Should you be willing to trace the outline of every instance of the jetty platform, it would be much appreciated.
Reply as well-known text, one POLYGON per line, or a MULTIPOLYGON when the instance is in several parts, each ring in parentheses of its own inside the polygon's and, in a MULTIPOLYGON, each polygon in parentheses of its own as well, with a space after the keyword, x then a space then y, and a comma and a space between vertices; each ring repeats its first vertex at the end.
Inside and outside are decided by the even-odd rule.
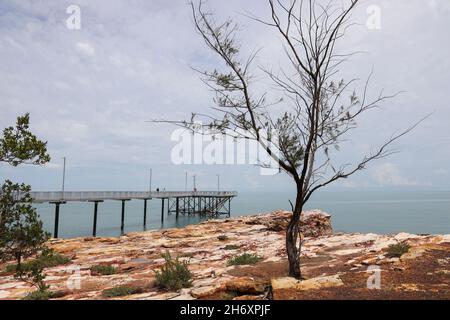
POLYGON ((93 223, 92 234, 95 238, 97 230, 97 219, 99 203, 106 201, 121 201, 121 234, 124 230, 124 226, 126 210, 126 201, 139 200, 143 201, 143 225, 146 226, 148 210, 147 207, 147 202, 154 199, 161 200, 161 220, 163 223, 165 214, 169 215, 175 214, 177 219, 180 215, 191 215, 196 214, 211 218, 215 218, 223 215, 230 216, 231 212, 231 200, 237 196, 237 192, 233 191, 126 191, 39 191, 35 192, 29 192, 34 203, 50 203, 55 205, 55 219, 53 236, 57 238, 58 234, 60 206, 69 202, 93 202, 93 223))

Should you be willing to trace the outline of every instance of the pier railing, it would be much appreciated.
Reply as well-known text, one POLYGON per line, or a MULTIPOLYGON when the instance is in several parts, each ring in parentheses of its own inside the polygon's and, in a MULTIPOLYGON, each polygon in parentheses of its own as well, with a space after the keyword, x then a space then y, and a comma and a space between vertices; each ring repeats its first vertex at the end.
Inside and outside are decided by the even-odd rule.
POLYGON ((156 199, 169 198, 198 197, 233 197, 237 196, 237 192, 231 191, 154 191, 150 192, 140 191, 79 191, 81 192, 73 191, 68 191, 64 192, 61 191, 57 192, 30 192, 33 201, 39 203, 65 201, 63 202, 72 201, 80 202, 91 201, 122 200, 129 199, 129 200, 136 199, 142 200, 156 198, 156 199))

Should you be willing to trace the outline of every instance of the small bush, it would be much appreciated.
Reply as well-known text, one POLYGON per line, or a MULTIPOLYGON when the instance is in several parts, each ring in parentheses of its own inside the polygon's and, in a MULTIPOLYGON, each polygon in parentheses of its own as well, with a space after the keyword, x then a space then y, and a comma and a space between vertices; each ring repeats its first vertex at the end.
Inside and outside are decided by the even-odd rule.
POLYGON ((52 294, 51 292, 47 290, 43 291, 39 290, 37 290, 27 294, 26 296, 21 299, 26 300, 48 300, 52 298, 52 294))
POLYGON ((220 235, 216 238, 220 241, 224 241, 228 240, 228 237, 225 235, 220 235))
POLYGON ((47 300, 51 299, 60 298, 66 295, 67 294, 63 291, 57 291, 41 290, 37 290, 27 294, 26 296, 21 299, 24 300, 47 300))
POLYGON ((116 273, 117 271, 117 270, 114 266, 108 265, 94 265, 96 266, 91 266, 90 269, 91 273, 95 275, 111 275, 116 273))
POLYGON ((231 258, 227 261, 227 265, 229 266, 234 265, 248 265, 255 264, 261 260, 261 257, 260 257, 255 254, 244 253, 244 254, 231 258))
POLYGON ((184 258, 193 258, 191 257, 195 256, 195 252, 184 252, 186 253, 182 253, 177 256, 181 258, 183 257, 184 258))
MULTIPOLYGON (((64 256, 54 252, 50 250, 47 250, 40 255, 36 258, 32 260, 25 262, 21 264, 21 268, 23 272, 29 272, 34 269, 40 268, 41 269, 52 267, 65 264, 71 261, 70 258, 64 256)), ((5 271, 9 273, 10 272, 17 272, 17 264, 13 264, 6 266, 5 271)))
POLYGON ((387 257, 392 258, 400 257, 404 254, 408 252, 411 247, 411 246, 406 243, 400 243, 396 244, 393 244, 388 247, 387 252, 387 257))
POLYGON ((102 295, 105 297, 115 297, 126 296, 134 294, 142 293, 144 291, 142 288, 138 287, 124 285, 120 286, 119 286, 108 289, 103 290, 102 295))
POLYGON ((162 267, 160 271, 155 271, 156 275, 156 285, 161 288, 172 290, 178 290, 182 288, 187 288, 191 286, 192 282, 192 274, 188 268, 188 262, 179 262, 178 257, 175 259, 173 259, 168 251, 162 255, 165 260, 165 263, 162 267))
POLYGON ((233 244, 229 245, 226 245, 224 248, 224 250, 236 250, 240 248, 240 246, 238 245, 233 244))

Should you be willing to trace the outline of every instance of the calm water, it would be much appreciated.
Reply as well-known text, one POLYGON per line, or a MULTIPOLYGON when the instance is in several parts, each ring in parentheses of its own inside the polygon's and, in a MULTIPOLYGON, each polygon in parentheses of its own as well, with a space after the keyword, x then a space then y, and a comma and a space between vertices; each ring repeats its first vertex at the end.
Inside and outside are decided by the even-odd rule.
MULTIPOLYGON (((450 234, 450 191, 366 192, 321 192, 306 205, 308 209, 318 208, 331 214, 334 231, 355 232, 394 233, 403 231, 413 233, 450 234)), ((232 201, 232 216, 246 215, 290 208, 288 198, 293 199, 293 195, 285 193, 260 193, 240 192, 237 198, 232 201)), ((68 203, 61 206, 59 232, 60 237, 90 236, 92 231, 93 209, 93 203, 68 203)), ((120 235, 121 201, 110 201, 99 204, 97 231, 97 236, 115 236, 120 235)), ((180 215, 177 222, 174 215, 166 216, 164 224, 160 222, 161 200, 153 200, 148 203, 147 224, 147 230, 163 228, 178 227, 199 222, 199 218, 194 216, 190 217, 180 215)), ((138 231, 143 231, 143 201, 137 201, 126 202, 125 232, 138 231)), ((53 231, 54 213, 54 205, 47 204, 35 205, 49 233, 53 231)))

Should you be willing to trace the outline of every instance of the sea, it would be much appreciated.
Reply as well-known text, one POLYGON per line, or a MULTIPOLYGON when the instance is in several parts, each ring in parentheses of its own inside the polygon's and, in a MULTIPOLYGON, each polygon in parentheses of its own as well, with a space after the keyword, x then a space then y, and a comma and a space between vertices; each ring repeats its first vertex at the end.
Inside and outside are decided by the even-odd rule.
MULTIPOLYGON (((392 234, 402 232, 418 234, 450 234, 450 191, 411 190, 403 191, 394 190, 384 191, 327 191, 319 192, 306 204, 306 209, 319 209, 328 213, 332 216, 332 223, 334 232, 392 234)), ((161 200, 155 199, 148 202, 147 225, 143 227, 143 213, 144 200, 135 200, 126 202, 125 227, 124 233, 178 227, 199 223, 202 219, 197 216, 186 216, 180 215, 177 220, 174 214, 170 215, 165 214, 165 221, 161 224, 161 200)), ((289 199, 294 200, 294 195, 287 192, 243 192, 231 201, 231 216, 235 217, 270 212, 276 210, 290 210, 289 199)), ((60 206, 59 237, 65 238, 92 236, 93 214, 94 203, 73 203, 69 202, 60 206)), ((121 201, 107 201, 98 205, 97 236, 120 236, 121 201)), ((54 224, 54 204, 36 204, 37 211, 47 231, 53 232, 54 224)))

